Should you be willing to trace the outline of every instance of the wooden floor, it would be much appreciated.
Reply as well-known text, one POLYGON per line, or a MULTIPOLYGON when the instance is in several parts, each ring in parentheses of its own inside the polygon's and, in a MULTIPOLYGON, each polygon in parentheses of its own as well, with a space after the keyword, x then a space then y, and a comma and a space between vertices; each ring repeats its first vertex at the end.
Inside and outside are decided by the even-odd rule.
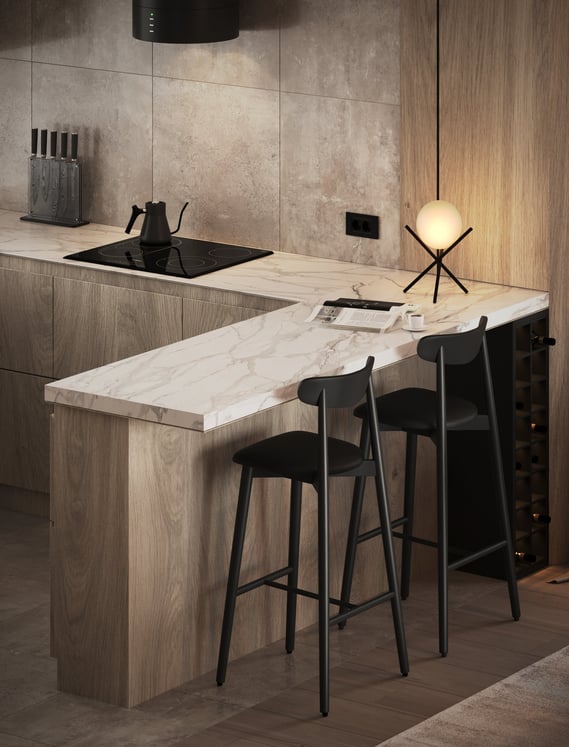
POLYGON ((226 685, 216 687, 213 672, 129 711, 61 693, 55 688, 55 663, 49 656, 47 545, 48 526, 45 521, 0 510, 0 747, 36 747, 40 745, 69 745, 74 746, 171 745, 193 747, 291 747, 371 747, 543 657, 569 644, 569 584, 546 583, 568 572, 566 568, 549 568, 520 582, 522 618, 518 623, 511 620, 505 583, 458 572, 452 574, 450 594, 450 654, 444 659, 437 654, 436 592, 433 583, 416 584, 404 607, 411 671, 407 678, 399 676, 389 606, 383 605, 350 621, 345 631, 331 631, 331 711, 325 719, 318 712, 317 639, 314 629, 300 632, 295 654, 285 655, 282 641, 230 664, 226 685))

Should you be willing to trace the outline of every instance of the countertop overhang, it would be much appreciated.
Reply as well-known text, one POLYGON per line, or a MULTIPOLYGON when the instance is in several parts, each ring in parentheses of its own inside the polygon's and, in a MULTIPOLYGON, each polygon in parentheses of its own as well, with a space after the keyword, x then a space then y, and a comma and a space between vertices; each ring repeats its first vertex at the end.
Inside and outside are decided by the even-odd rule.
MULTIPOLYGON (((424 334, 465 330, 477 324, 481 315, 487 315, 489 329, 547 308, 550 299, 547 292, 465 280, 469 293, 465 295, 452 281, 442 278, 437 305, 432 303, 433 276, 427 276, 405 295, 402 289, 416 276, 414 272, 349 263, 279 252, 270 256, 191 280, 168 278, 173 283, 244 293, 292 302, 288 307, 48 384, 45 389, 46 400, 58 404, 200 431, 207 431, 296 398, 299 381, 310 376, 339 374, 361 367, 369 355, 374 355, 376 370, 415 355, 417 340, 424 334), (391 331, 381 333, 331 328, 306 320, 315 303, 339 296, 421 304, 428 328, 425 333, 410 333, 397 324, 391 331)), ((55 264, 78 264, 63 258, 65 254, 115 241, 121 229, 92 225, 71 229, 20 223, 16 213, 0 210, 0 258, 13 256, 55 264)), ((133 274, 133 271, 100 267, 102 271, 133 274)))

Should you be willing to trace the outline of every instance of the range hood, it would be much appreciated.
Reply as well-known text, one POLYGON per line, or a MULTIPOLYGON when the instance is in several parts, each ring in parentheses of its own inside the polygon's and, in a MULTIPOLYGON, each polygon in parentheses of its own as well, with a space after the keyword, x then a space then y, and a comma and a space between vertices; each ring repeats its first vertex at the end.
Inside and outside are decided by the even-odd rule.
POLYGON ((133 0, 133 36, 143 41, 180 44, 217 42, 236 38, 239 34, 239 0, 133 0))

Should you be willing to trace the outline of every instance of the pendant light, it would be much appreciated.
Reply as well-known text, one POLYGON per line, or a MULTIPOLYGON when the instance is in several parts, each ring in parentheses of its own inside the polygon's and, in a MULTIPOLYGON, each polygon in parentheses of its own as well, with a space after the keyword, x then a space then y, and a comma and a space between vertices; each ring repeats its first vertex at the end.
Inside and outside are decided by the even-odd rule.
POLYGON ((180 44, 220 42, 239 37, 239 0, 132 0, 132 25, 134 37, 143 41, 180 44))
POLYGON ((402 291, 406 292, 432 269, 436 266, 436 278, 433 299, 433 304, 437 301, 440 276, 442 269, 467 294, 467 289, 445 265, 443 259, 473 230, 471 227, 462 233, 462 220, 459 212, 453 204, 440 198, 440 0, 437 0, 436 5, 436 199, 425 204, 418 213, 416 221, 416 233, 406 224, 405 229, 409 232, 431 257, 433 261, 402 291))

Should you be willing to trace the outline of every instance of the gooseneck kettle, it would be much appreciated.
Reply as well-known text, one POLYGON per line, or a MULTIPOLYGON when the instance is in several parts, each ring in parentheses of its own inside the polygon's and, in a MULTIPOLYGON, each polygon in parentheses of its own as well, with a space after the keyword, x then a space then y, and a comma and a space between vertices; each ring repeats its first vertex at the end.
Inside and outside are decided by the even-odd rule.
POLYGON ((183 213, 189 203, 187 201, 182 208, 179 216, 178 225, 175 231, 171 232, 166 217, 166 204, 162 201, 150 201, 145 203, 145 209, 140 208, 136 204, 132 206, 132 213, 125 232, 130 233, 135 222, 139 215, 143 214, 145 215, 140 236, 140 245, 143 247, 157 247, 170 245, 171 241, 171 236, 178 232, 180 228, 183 213))

